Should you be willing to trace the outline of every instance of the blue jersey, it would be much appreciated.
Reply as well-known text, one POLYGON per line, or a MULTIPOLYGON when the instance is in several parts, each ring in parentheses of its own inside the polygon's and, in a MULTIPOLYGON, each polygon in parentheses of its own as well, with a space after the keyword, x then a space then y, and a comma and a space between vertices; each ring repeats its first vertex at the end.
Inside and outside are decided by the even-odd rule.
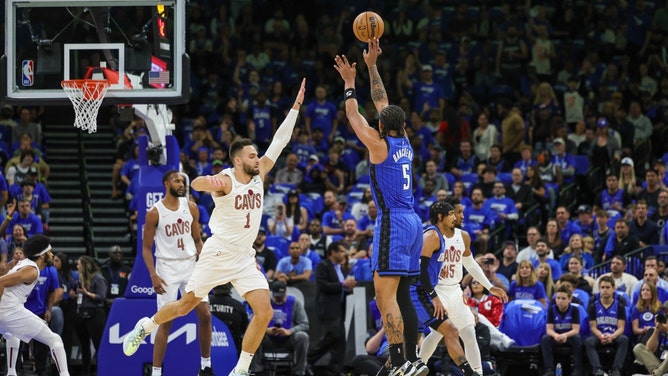
POLYGON ((573 329, 573 324, 580 324, 579 310, 574 304, 570 304, 565 312, 560 311, 556 304, 551 304, 548 313, 547 323, 553 324, 553 328, 555 332, 560 334, 565 333, 573 329))
POLYGON ((412 172, 413 150, 407 137, 393 137, 387 136, 385 139, 388 146, 388 155, 385 161, 378 164, 370 164, 371 190, 373 197, 378 209, 379 215, 383 212, 389 209, 404 209, 413 211, 414 199, 412 192, 412 172))
MULTIPOLYGON (((440 242, 440 246, 438 250, 432 254, 430 260, 428 269, 430 282, 433 285, 430 287, 437 286, 439 274, 442 264, 439 260, 444 251, 445 244, 443 236, 438 227, 432 225, 428 225, 424 230, 425 233, 430 230, 434 230, 438 234, 440 242)), ((420 286, 421 284, 420 282, 418 278, 417 285, 420 286)))
POLYGON ((47 308, 47 301, 49 293, 61 287, 59 281, 57 270, 52 266, 47 266, 40 271, 37 283, 28 297, 24 305, 28 310, 39 316, 45 313, 47 308))
POLYGON ((588 312, 590 319, 596 321, 598 330, 605 334, 612 334, 618 329, 618 320, 626 320, 626 312, 625 305, 618 299, 613 299, 612 303, 608 308, 604 307, 598 299, 590 305, 588 312))

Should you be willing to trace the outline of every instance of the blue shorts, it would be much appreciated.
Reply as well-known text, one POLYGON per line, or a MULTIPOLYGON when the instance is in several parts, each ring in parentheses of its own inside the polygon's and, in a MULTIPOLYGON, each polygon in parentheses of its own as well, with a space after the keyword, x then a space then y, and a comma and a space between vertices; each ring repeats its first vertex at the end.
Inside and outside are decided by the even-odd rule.
POLYGON ((434 317, 434 308, 431 299, 425 290, 421 286, 411 285, 410 290, 411 299, 416 311, 418 319, 418 326, 419 332, 424 332, 424 329, 428 326, 435 330, 447 319, 447 315, 442 319, 438 319, 434 317))
POLYGON ((385 211, 378 214, 374 231, 372 255, 372 270, 376 271, 379 276, 395 276, 408 277, 420 275, 419 261, 423 240, 422 221, 413 210, 395 209, 385 211))

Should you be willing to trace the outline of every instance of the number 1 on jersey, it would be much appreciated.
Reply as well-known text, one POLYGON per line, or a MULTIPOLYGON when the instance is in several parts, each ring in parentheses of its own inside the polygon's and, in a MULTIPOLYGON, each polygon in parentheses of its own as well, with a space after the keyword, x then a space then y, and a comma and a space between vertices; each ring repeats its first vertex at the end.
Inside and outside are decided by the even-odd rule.
POLYGON ((245 223, 244 228, 250 228, 250 211, 246 216, 246 225, 245 223))

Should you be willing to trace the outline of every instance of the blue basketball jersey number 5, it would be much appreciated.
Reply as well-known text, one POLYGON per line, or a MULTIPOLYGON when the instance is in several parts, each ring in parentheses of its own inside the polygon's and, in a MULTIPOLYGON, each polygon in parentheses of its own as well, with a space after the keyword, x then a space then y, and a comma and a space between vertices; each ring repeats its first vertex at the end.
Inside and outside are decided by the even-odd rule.
POLYGON ((403 185, 403 189, 406 190, 410 190, 411 177, 410 174, 410 165, 408 164, 402 164, 403 176, 404 180, 405 178, 405 182, 403 185))

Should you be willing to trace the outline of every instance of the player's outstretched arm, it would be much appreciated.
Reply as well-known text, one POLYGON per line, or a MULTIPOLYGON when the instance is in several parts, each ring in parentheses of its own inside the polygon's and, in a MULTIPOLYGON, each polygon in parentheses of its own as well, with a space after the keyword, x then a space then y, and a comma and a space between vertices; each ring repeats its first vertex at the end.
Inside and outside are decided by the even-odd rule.
POLYGON ((191 187, 196 190, 202 192, 218 193, 224 195, 231 191, 231 179, 229 176, 220 174, 213 175, 199 176, 191 182, 191 187))
POLYGON ((5 276, 0 277, 0 291, 4 292, 4 288, 15 286, 21 284, 29 284, 38 278, 39 274, 36 268, 24 266, 19 269, 14 273, 3 275, 5 276))
POLYGON ((377 63, 376 65, 377 59, 382 53, 379 40, 376 38, 369 39, 369 41, 367 50, 363 51, 363 56, 368 69, 370 81, 370 89, 371 97, 378 112, 380 113, 381 109, 387 106, 389 102, 386 91, 378 70, 377 63))
MULTIPOLYGON (((370 126, 364 117, 359 113, 358 106, 358 102, 356 98, 355 89, 356 63, 349 63, 345 55, 335 56, 335 63, 334 67, 339 73, 344 81, 344 101, 346 110, 346 114, 351 126, 356 134, 365 146, 369 149, 372 161, 373 163, 373 157, 374 151, 383 150, 387 154, 387 146, 384 140, 380 136, 379 132, 370 126)), ((384 161, 384 157, 379 159, 384 161)))
POLYGON ((288 114, 282 123, 278 128, 265 154, 260 160, 260 174, 262 178, 274 167, 276 161, 291 139, 294 127, 296 123, 300 107, 304 100, 306 79, 304 78, 292 107, 288 114))
POLYGON ((465 250, 463 254, 462 261, 463 265, 469 273, 476 281, 480 282, 483 287, 490 291, 493 286, 492 284, 485 275, 479 264, 474 259, 470 250, 470 235, 466 231, 462 231, 462 237, 464 241, 465 246, 465 250))

